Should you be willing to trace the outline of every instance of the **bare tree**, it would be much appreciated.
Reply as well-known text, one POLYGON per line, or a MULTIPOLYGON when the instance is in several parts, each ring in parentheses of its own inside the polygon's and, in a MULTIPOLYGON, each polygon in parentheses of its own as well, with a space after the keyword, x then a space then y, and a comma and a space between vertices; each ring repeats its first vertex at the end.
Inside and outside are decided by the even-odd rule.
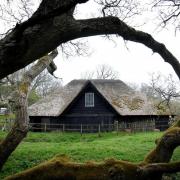
POLYGON ((81 73, 81 78, 84 79, 94 79, 95 78, 95 74, 94 76, 95 72, 93 71, 88 71, 81 73))
POLYGON ((46 69, 38 75, 34 80, 32 83, 31 88, 31 90, 35 90, 41 97, 45 97, 47 95, 53 90, 58 88, 62 86, 62 84, 61 79, 57 78, 53 77, 55 76, 50 75, 48 71, 46 69))
POLYGON ((148 98, 150 99, 154 98, 154 92, 152 87, 151 84, 142 83, 140 87, 140 92, 145 93, 148 98))
POLYGON ((172 101, 180 97, 180 93, 178 85, 178 83, 173 80, 173 78, 172 74, 170 74, 166 77, 161 74, 156 74, 158 75, 152 74, 151 79, 151 87, 152 89, 153 97, 157 99, 157 101, 156 105, 158 110, 165 110, 168 109, 170 113, 172 113, 174 112, 172 108, 171 109, 172 103, 172 101), (163 106, 165 106, 165 109, 164 108, 162 109, 163 106))
POLYGON ((118 72, 114 70, 111 66, 104 64, 100 65, 96 68, 96 73, 97 79, 118 79, 119 77, 119 76, 118 72))
POLYGON ((116 71, 110 66, 106 64, 102 64, 97 66, 95 71, 87 71, 81 74, 81 78, 86 79, 119 79, 119 73, 116 71))
POLYGON ((143 83, 139 86, 135 84, 135 85, 130 84, 129 83, 130 87, 143 93, 146 94, 147 98, 149 98, 157 109, 159 113, 163 113, 162 114, 166 113, 175 114, 179 114, 178 110, 179 110, 180 97, 179 84, 179 83, 175 81, 173 76, 170 74, 166 76, 161 74, 162 73, 153 73, 151 74, 150 75, 150 82, 148 83, 143 83))

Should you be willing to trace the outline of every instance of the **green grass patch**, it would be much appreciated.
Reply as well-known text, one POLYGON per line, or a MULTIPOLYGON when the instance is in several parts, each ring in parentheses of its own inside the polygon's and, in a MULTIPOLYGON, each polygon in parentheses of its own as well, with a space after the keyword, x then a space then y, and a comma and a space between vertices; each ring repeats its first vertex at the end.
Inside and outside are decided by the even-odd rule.
MULTIPOLYGON (((103 133, 99 138, 98 134, 83 134, 81 137, 80 133, 61 133, 57 132, 45 133, 34 133, 30 132, 24 140, 13 153, 5 165, 1 174, 0 175, 0 179, 2 179, 8 175, 18 172, 38 164, 57 155, 65 154, 77 161, 82 162, 93 160, 94 161, 101 161, 108 158, 114 158, 136 162, 142 161, 144 157, 155 145, 154 143, 155 139, 160 137, 163 134, 159 132, 137 133, 130 133, 132 134, 124 133, 119 133, 117 136, 117 133, 103 133)), ((180 159, 180 148, 177 148, 173 156, 173 160, 177 160, 180 159)), ((0 139, 3 139, 7 133, 0 132, 0 139)))

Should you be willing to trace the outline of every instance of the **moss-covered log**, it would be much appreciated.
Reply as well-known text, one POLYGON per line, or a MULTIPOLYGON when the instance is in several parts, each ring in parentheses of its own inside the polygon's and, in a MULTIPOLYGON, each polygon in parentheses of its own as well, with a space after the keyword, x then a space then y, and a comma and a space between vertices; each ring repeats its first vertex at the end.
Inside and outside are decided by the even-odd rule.
POLYGON ((91 162, 87 163, 79 163, 73 162, 65 156, 61 157, 57 157, 53 159, 25 171, 6 178, 8 180, 13 180, 17 179, 19 180, 24 179, 28 180, 32 179, 35 180, 58 179, 75 179, 79 180, 84 179, 88 180, 93 179, 102 180, 100 179, 107 180, 111 179, 130 180, 161 180, 163 173, 174 173, 180 171, 180 162, 169 162, 172 156, 173 152, 176 147, 180 145, 180 129, 178 123, 175 127, 168 129, 159 140, 156 146, 145 158, 143 162, 139 163, 133 163, 111 159, 100 163, 91 162))
POLYGON ((115 160, 111 159, 106 161, 102 163, 95 163, 91 162, 85 163, 77 163, 73 162, 69 159, 66 157, 58 157, 54 159, 42 164, 38 166, 23 172, 15 175, 8 178, 6 179, 19 179, 19 180, 23 179, 30 180, 30 179, 39 180, 44 179, 42 180, 49 179, 88 179, 86 180, 95 179, 124 179, 126 176, 126 179, 131 179, 132 175, 136 177, 136 173, 139 173, 138 168, 139 167, 134 164, 115 160))
POLYGON ((6 180, 33 180, 66 179, 71 180, 69 179, 85 180, 83 179, 90 180, 94 179, 101 180, 117 179, 124 180, 146 180, 151 179, 158 180, 158 174, 161 180, 161 174, 165 172, 169 173, 176 172, 180 170, 180 163, 159 163, 148 165, 142 163, 138 164, 131 163, 123 161, 114 160, 114 159, 107 160, 101 163, 88 162, 86 163, 76 163, 65 157, 58 157, 51 160, 40 165, 25 171, 12 176, 6 178, 6 180))
POLYGON ((144 162, 149 163, 157 163, 162 162, 160 163, 165 163, 169 162, 171 158, 175 148, 180 145, 180 129, 179 127, 175 127, 167 130, 161 138, 162 139, 159 139, 155 148, 145 157, 144 162))

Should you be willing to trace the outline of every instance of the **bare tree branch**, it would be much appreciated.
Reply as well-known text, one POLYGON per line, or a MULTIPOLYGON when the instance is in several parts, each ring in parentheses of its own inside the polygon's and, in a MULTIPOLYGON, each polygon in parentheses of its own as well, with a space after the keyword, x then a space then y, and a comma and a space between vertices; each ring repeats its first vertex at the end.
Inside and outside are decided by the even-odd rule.
MULTIPOLYGON (((61 14, 67 10, 72 5, 72 1, 66 1, 65 5, 59 4, 59 0, 56 8, 53 6, 48 7, 47 11, 44 11, 45 7, 44 3, 47 1, 43 1, 39 8, 29 20, 23 23, 16 26, 12 32, 8 34, 5 38, 0 41, 0 78, 4 77, 20 68, 21 68, 47 53, 61 44, 77 38, 106 34, 117 34, 123 38, 123 39, 144 44, 146 46, 159 54, 163 58, 165 62, 171 64, 180 79, 180 63, 173 55, 165 46, 154 39, 150 34, 139 31, 129 26, 116 17, 95 18, 84 20, 75 20, 72 16, 72 12, 69 14, 67 13, 63 15, 61 14), (37 47, 41 46, 41 48, 37 47)), ((76 1, 76 5, 78 3, 86 2, 85 0, 83 1, 76 1)), ((54 3, 51 0, 51 5, 54 3)), ((75 2, 73 1, 73 7, 75 2)))
POLYGON ((176 98, 180 97, 180 92, 177 85, 178 83, 174 81, 172 75, 170 74, 166 77, 161 74, 156 74, 158 75, 152 74, 151 77, 151 84, 152 90, 154 94, 154 96, 158 101, 157 107, 161 112, 162 106, 163 105, 165 105, 166 109, 165 108, 165 112, 167 108, 170 112, 172 115, 174 112, 172 108, 171 109, 172 100, 176 99, 176 98))
POLYGON ((167 26, 169 24, 174 24, 176 28, 179 28, 179 23, 180 7, 180 1, 178 0, 154 0, 152 4, 153 4, 153 8, 157 10, 159 13, 160 21, 161 21, 160 25, 163 27, 167 26))
POLYGON ((119 76, 118 72, 113 69, 112 67, 105 64, 101 64, 103 65, 99 65, 96 69, 96 78, 99 79, 118 79, 119 77, 119 76))
POLYGON ((96 68, 96 70, 92 71, 87 71, 81 74, 81 78, 86 79, 118 79, 119 77, 119 73, 116 71, 110 66, 106 64, 101 64, 102 65, 98 65, 96 68))

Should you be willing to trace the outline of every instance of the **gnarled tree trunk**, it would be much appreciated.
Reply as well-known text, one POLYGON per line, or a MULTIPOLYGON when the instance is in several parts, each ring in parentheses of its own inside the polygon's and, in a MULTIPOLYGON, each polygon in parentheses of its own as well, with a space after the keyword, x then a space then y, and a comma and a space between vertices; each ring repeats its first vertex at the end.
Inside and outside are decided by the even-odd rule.
POLYGON ((30 70, 25 73, 22 79, 17 88, 17 91, 14 93, 13 98, 15 102, 16 111, 16 115, 15 122, 12 128, 8 134, 5 138, 0 144, 0 170, 1 170, 4 164, 13 151, 14 151, 19 144, 26 135, 28 131, 29 125, 29 118, 27 110, 28 105, 27 102, 28 95, 31 83, 34 79, 39 74, 51 64, 53 60, 57 55, 59 53, 55 49, 52 53, 41 58, 38 61, 35 65, 30 68, 30 70))

